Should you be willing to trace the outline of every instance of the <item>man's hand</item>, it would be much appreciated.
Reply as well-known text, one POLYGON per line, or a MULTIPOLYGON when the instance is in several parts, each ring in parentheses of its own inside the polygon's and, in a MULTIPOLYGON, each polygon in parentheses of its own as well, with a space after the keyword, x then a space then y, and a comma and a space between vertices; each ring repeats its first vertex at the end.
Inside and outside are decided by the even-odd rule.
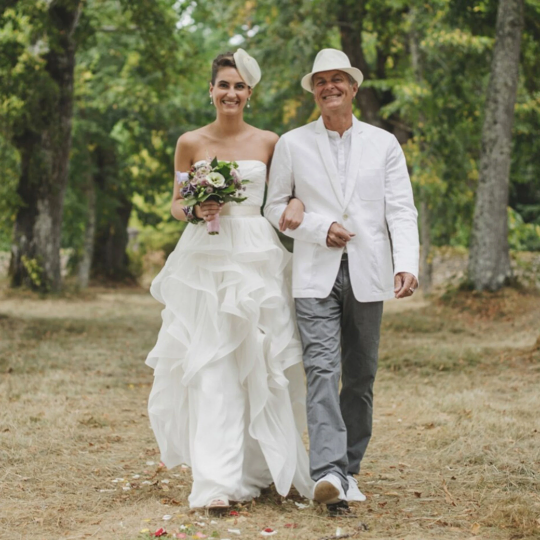
POLYGON ((328 231, 327 236, 326 242, 328 247, 336 247, 340 248, 345 246, 355 235, 355 234, 348 231, 343 226, 336 222, 334 222, 330 227, 328 231))
POLYGON ((292 198, 289 202, 281 217, 279 221, 279 230, 283 232, 288 229, 294 230, 302 223, 304 216, 304 212, 305 208, 303 203, 297 198, 292 198))
POLYGON ((412 274, 405 272, 401 272, 396 274, 394 278, 394 286, 395 298, 399 299, 407 297, 412 295, 418 286, 418 282, 416 278, 412 274))
POLYGON ((205 201, 200 204, 195 206, 194 209, 195 214, 198 218, 203 219, 207 222, 213 221, 220 211, 222 205, 215 201, 205 201))

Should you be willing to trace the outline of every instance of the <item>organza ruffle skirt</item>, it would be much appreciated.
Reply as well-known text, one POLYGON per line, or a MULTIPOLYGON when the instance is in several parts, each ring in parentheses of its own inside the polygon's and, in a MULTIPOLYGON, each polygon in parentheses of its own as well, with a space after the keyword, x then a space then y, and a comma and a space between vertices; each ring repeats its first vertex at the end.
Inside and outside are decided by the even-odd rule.
POLYGON ((191 507, 202 507, 220 495, 241 501, 255 497, 273 481, 279 494, 286 495, 293 484, 303 496, 310 497, 312 492, 307 455, 301 436, 305 428, 305 387, 301 356, 301 347, 294 321, 294 309, 288 277, 290 273, 290 254, 283 248, 270 224, 262 216, 244 217, 223 216, 218 236, 208 235, 205 226, 188 225, 176 248, 151 286, 151 294, 166 307, 162 311, 163 323, 155 346, 148 356, 147 364, 154 368, 155 378, 149 401, 149 416, 161 453, 162 462, 168 467, 186 464, 192 468, 193 486, 189 501, 191 507))

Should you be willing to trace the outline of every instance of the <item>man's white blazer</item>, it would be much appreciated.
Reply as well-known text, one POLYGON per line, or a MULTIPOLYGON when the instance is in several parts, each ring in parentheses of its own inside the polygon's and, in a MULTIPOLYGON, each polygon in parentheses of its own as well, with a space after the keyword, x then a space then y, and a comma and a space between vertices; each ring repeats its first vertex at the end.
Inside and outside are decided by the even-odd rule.
POLYGON ((277 228, 281 216, 292 196, 299 198, 305 205, 304 220, 296 230, 288 230, 284 233, 294 239, 293 270, 293 296, 299 298, 325 298, 330 294, 338 273, 343 249, 326 247, 327 232, 334 221, 357 235, 347 244, 349 270, 353 292, 357 301, 366 302, 386 300, 394 297, 394 274, 406 271, 418 277, 419 245, 416 209, 414 205, 412 189, 403 152, 396 138, 388 132, 359 121, 353 116, 353 127, 345 193, 342 187, 332 155, 327 133, 322 117, 317 121, 291 131, 282 136, 276 145, 270 172, 268 194, 264 212, 268 220, 277 228))

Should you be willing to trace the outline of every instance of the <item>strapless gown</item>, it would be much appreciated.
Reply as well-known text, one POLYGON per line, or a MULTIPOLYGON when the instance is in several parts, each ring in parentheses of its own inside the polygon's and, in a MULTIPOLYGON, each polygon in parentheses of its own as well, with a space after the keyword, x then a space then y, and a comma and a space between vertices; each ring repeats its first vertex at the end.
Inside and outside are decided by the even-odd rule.
POLYGON ((266 165, 259 161, 238 161, 243 177, 252 181, 246 187, 247 201, 225 205, 220 218, 220 235, 208 235, 205 225, 188 225, 162 270, 151 285, 151 294, 165 306, 162 312, 162 326, 155 346, 145 362, 154 369, 154 383, 149 399, 149 416, 161 453, 161 460, 169 469, 184 463, 192 468, 193 484, 189 500, 190 507, 203 507, 215 498, 225 496, 234 501, 245 501, 260 495, 260 490, 273 482, 278 492, 285 497, 293 484, 303 496, 311 497, 313 486, 309 474, 308 457, 301 437, 306 425, 304 372, 301 364, 302 352, 293 314, 294 310, 289 281, 291 256, 283 247, 270 223, 260 213, 264 195, 266 165))

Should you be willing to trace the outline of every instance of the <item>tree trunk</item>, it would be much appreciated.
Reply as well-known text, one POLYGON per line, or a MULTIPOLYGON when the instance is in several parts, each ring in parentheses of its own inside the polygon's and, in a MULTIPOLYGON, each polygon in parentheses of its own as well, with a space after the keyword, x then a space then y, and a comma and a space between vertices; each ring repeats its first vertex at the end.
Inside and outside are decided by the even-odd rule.
POLYGON ((426 200, 426 193, 424 189, 420 197, 420 233, 421 249, 420 272, 419 279, 423 292, 427 295, 431 293, 433 282, 433 270, 431 246, 431 215, 428 204, 426 200))
POLYGON ((87 186, 84 192, 87 199, 88 207, 88 213, 85 230, 83 248, 83 253, 78 270, 78 283, 80 288, 84 289, 88 287, 94 252, 94 245, 96 222, 96 192, 95 183, 93 177, 89 174, 87 186))
MULTIPOLYGON (((353 66, 359 68, 364 76, 364 80, 377 79, 381 80, 386 78, 385 67, 387 58, 391 55, 391 41, 382 41, 377 48, 377 55, 375 66, 371 70, 364 53, 362 36, 363 24, 367 7, 367 0, 339 0, 336 7, 337 11, 337 24, 339 29, 342 49, 348 56, 353 66)), ((395 113, 386 119, 381 116, 381 108, 393 100, 391 92, 381 92, 362 83, 356 96, 356 102, 361 112, 362 120, 370 124, 393 133, 401 144, 405 144, 411 136, 411 130, 395 113)), ((391 17, 391 12, 387 10, 387 15, 391 17)), ((371 7, 368 9, 385 9, 371 7)))
MULTIPOLYGON (((431 231, 431 215, 429 201, 429 191, 426 185, 420 185, 418 188, 419 192, 420 206, 420 239, 422 248, 421 253, 420 270, 419 281, 425 294, 430 294, 432 287, 432 276, 431 231)), ((411 63, 416 83, 421 84, 424 79, 423 61, 420 48, 420 37, 418 28, 417 9, 415 6, 411 6, 409 14, 411 26, 409 41, 411 56, 411 63)), ((415 130, 415 137, 419 138, 419 147, 421 156, 425 156, 425 145, 422 136, 422 131, 420 127, 415 130)), ((419 124, 423 127, 426 123, 425 115, 420 111, 419 118, 419 124)))
POLYGON ((497 290, 503 286, 511 276, 508 237, 508 221, 507 212, 511 155, 511 140, 518 81, 520 48, 523 23, 523 0, 499 0, 496 31, 496 37, 491 69, 491 75, 487 95, 485 117, 482 134, 482 144, 479 171, 479 179, 473 225, 469 265, 469 278, 476 290, 497 290))
POLYGON ((27 285, 43 291, 58 290, 61 285, 60 260, 60 243, 64 197, 68 179, 68 169, 71 140, 71 125, 73 109, 73 83, 75 60, 75 44, 74 34, 80 14, 80 0, 61 0, 49 3, 46 28, 50 42, 50 50, 44 57, 46 64, 45 68, 55 88, 35 88, 36 92, 43 92, 44 105, 38 118, 32 116, 31 121, 13 140, 21 155, 21 174, 17 192, 23 202, 16 216, 10 266, 11 286, 27 285))
MULTIPOLYGON (((365 16, 365 0, 341 0, 338 4, 338 24, 343 52, 349 57, 352 66, 356 67, 362 71, 365 80, 369 80, 371 76, 371 71, 364 54, 362 40, 363 20, 365 16)), ((380 117, 381 104, 375 89, 361 85, 356 97, 357 104, 362 114, 362 120, 370 124, 392 132, 392 126, 380 117)))
POLYGON ((133 205, 130 200, 126 198, 117 200, 117 206, 113 215, 108 216, 98 228, 95 240, 95 245, 93 270, 93 274, 99 277, 112 281, 124 282, 134 280, 128 266, 129 260, 126 250, 129 238, 127 228, 133 205))

